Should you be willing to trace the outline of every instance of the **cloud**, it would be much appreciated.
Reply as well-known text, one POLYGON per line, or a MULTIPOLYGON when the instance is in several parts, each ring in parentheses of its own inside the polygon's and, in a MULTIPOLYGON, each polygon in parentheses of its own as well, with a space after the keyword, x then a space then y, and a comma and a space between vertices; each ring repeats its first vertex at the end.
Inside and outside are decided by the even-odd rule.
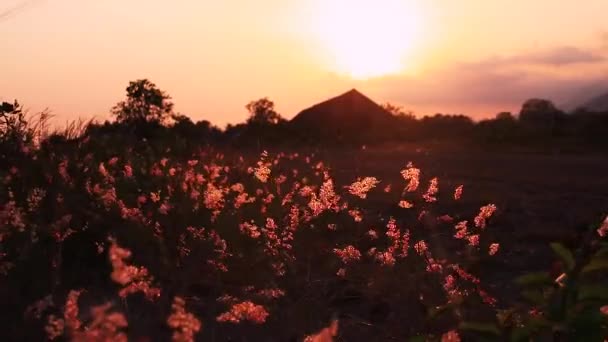
POLYGON ((608 91, 608 62, 603 58, 576 48, 558 48, 538 53, 507 57, 492 57, 474 62, 458 63, 431 71, 419 77, 396 76, 370 81, 370 87, 373 92, 393 102, 407 105, 415 111, 419 108, 431 108, 447 112, 464 112, 478 117, 482 115, 489 116, 501 110, 517 110, 525 100, 534 97, 548 98, 559 105, 578 101, 584 89, 584 95, 608 91), (488 113, 468 112, 468 108, 487 108, 488 113), (548 66, 560 66, 560 68, 545 68, 548 66))
POLYGON ((605 57, 590 51, 587 51, 574 47, 565 46, 567 47, 561 47, 539 53, 520 56, 515 57, 513 61, 516 62, 559 66, 582 63, 594 63, 606 61, 605 57))
POLYGON ((600 63, 606 61, 606 57, 596 52, 585 50, 576 47, 564 46, 537 52, 533 52, 509 56, 495 56, 471 64, 471 66, 478 67, 509 67, 526 65, 547 66, 565 66, 579 64, 587 64, 600 63))
POLYGON ((27 8, 40 2, 40 0, 23 0, 25 1, 21 1, 15 5, 4 10, 0 11, 0 23, 13 17, 23 11, 27 9, 27 8))
POLYGON ((599 33, 599 37, 602 50, 603 49, 604 49, 608 50, 608 31, 603 31, 599 33))

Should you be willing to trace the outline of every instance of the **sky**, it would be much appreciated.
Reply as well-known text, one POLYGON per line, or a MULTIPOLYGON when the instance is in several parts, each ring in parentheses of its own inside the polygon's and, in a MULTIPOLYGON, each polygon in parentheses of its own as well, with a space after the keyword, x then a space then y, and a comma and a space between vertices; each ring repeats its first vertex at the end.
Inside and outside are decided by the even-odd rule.
POLYGON ((522 102, 531 97, 549 98, 559 105, 572 103, 608 91, 608 0, 308 0, 179 0, 0 0, 0 101, 17 100, 33 113, 48 108, 60 123, 79 118, 108 119, 111 106, 124 98, 128 81, 147 78, 172 96, 177 111, 196 120, 205 119, 220 126, 244 121, 247 116, 245 105, 252 100, 269 96, 282 116, 289 118, 313 104, 355 88, 379 103, 392 102, 421 115, 440 113, 466 114, 478 119, 492 116, 501 111, 517 112, 522 102))

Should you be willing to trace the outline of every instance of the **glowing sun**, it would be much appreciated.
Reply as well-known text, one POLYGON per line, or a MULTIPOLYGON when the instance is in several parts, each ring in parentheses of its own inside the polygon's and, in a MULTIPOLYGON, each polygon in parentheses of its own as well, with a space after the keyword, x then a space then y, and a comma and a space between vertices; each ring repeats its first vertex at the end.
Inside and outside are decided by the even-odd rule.
POLYGON ((325 51, 328 65, 335 72, 348 75, 354 78, 363 79, 398 73, 404 69, 404 62, 413 51, 420 36, 421 22, 420 13, 412 0, 321 0, 318 6, 314 29, 325 51))

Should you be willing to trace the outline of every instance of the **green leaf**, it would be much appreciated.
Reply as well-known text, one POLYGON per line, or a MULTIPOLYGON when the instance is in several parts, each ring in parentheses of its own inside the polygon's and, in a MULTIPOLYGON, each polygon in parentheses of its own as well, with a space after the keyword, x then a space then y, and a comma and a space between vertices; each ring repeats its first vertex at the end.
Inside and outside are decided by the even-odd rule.
POLYGON ((538 290, 526 290, 521 293, 522 297, 526 299, 530 302, 534 304, 542 304, 545 302, 545 298, 542 292, 538 290))
POLYGON ((471 322, 462 322, 459 327, 461 330, 465 330, 482 333, 486 333, 496 335, 500 335, 500 332, 496 325, 491 323, 471 322))
POLYGON ((548 272, 536 272, 532 273, 529 273, 516 278, 515 281, 516 284, 524 286, 539 285, 547 285, 553 283, 553 278, 552 280, 548 272))
POLYGON ((608 286, 594 285, 588 285, 586 286, 581 286, 578 295, 578 300, 608 300, 608 286))
POLYGON ((564 263, 568 270, 572 270, 574 267, 575 262, 574 259, 572 252, 565 247, 560 243, 555 242, 550 244, 550 245, 553 250, 560 258, 564 263))
POLYGON ((427 340, 425 336, 415 336, 408 339, 408 342, 426 342, 427 340))
POLYGON ((531 337, 532 333, 532 329, 528 327, 517 327, 512 330, 510 341, 515 342, 525 341, 529 341, 531 337))
POLYGON ((604 270, 608 269, 608 258, 593 258, 581 271, 583 274, 599 270, 604 270))
POLYGON ((568 326, 571 332, 571 340, 576 341, 605 341, 606 334, 605 325, 606 317, 602 314, 597 306, 589 307, 584 310, 574 313, 574 311, 569 319, 568 326))
POLYGON ((530 318, 524 321, 522 326, 514 327, 511 332, 510 341, 515 342, 526 342, 535 340, 533 337, 543 330, 545 331, 549 330, 550 331, 553 326, 553 324, 545 319, 540 317, 536 318, 530 318))
POLYGON ((602 246, 595 254, 595 256, 601 257, 606 256, 608 256, 608 246, 602 246))
POLYGON ((543 329, 550 329, 553 327, 553 323, 545 318, 543 317, 529 317, 528 319, 524 321, 524 326, 528 329, 533 333, 539 331, 543 329))

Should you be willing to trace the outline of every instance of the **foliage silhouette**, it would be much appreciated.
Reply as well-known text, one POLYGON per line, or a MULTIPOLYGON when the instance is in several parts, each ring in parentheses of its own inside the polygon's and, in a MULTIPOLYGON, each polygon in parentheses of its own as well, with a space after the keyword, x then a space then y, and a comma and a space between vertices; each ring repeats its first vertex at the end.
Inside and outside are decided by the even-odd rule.
POLYGON ((112 108, 112 112, 116 117, 118 122, 133 123, 156 122, 161 123, 171 115, 173 110, 173 104, 170 97, 153 83, 145 78, 131 82, 126 89, 127 94, 125 100, 118 103, 112 108))

